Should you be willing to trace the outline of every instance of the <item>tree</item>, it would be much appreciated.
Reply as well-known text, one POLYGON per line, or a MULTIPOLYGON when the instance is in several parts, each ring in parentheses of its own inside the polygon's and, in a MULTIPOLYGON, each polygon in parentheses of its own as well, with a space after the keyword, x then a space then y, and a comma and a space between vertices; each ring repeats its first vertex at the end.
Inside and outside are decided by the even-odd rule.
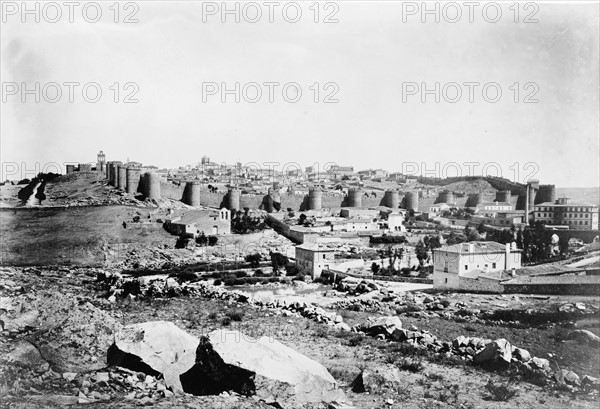
POLYGON ((180 249, 186 248, 188 244, 190 238, 182 235, 178 237, 175 246, 175 248, 180 249))
POLYGON ((373 262, 371 266, 371 270, 373 274, 377 274, 378 273, 380 269, 380 265, 374 262, 373 262))
POLYGON ((462 243, 467 241, 467 237, 463 234, 457 232, 453 230, 446 241, 447 245, 452 245, 462 243))
POLYGON ((252 254, 248 255, 245 257, 245 261, 250 263, 250 266, 253 268, 257 268, 260 264, 260 260, 261 262, 262 258, 261 254, 257 253, 252 254))
POLYGON ((270 255, 271 259, 271 263, 273 270, 274 274, 275 273, 280 270, 279 269, 287 266, 289 262, 289 259, 284 255, 280 253, 276 252, 271 252, 270 255))
POLYGON ((208 239, 208 245, 211 246, 215 246, 218 242, 218 237, 214 236, 209 236, 208 239))
POLYGON ((303 213, 299 215, 298 221, 298 225, 304 225, 305 221, 306 223, 307 216, 303 213))
POLYGON ((467 237, 468 239, 468 241, 479 241, 482 239, 480 234, 477 230, 473 229, 471 229, 467 237))
POLYGON ((416 246, 415 250, 417 258, 421 267, 423 266, 425 261, 428 257, 428 253, 427 248, 423 242, 424 241, 419 241, 419 242, 416 246))
POLYGON ((518 249, 524 249, 523 244, 523 232, 521 228, 519 228, 519 230, 517 232, 516 244, 518 249))
POLYGON ((204 232, 200 232, 202 233, 196 238, 196 243, 202 246, 204 246, 208 244, 208 239, 205 235, 204 232))

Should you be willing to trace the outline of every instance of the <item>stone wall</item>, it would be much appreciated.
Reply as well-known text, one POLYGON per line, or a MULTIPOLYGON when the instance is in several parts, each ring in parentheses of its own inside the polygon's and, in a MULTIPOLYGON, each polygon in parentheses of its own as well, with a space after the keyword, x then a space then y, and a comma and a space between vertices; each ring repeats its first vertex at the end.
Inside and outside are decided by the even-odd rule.
POLYGON ((459 290, 467 292, 482 293, 501 293, 504 291, 504 287, 500 283, 498 280, 492 280, 484 278, 475 278, 459 277, 459 290))
POLYGON ((600 296, 600 276, 583 276, 563 275, 561 276, 543 276, 523 277, 503 283, 504 293, 542 294, 559 295, 583 295, 600 296))
MULTIPOLYGON (((279 197, 282 212, 290 208, 294 211, 304 211, 308 210, 309 201, 308 194, 283 193, 279 197)), ((206 190, 201 190, 200 204, 204 206, 216 208, 226 207, 226 201, 227 193, 222 192, 212 193, 206 190)), ((240 199, 240 205, 242 209, 244 208, 265 210, 266 206, 266 195, 245 194, 241 194, 240 199)), ((174 184, 166 181, 161 181, 161 193, 163 198, 169 198, 175 200, 182 200, 185 184, 182 182, 180 186, 174 184)), ((347 198, 341 194, 334 194, 324 192, 322 196, 322 208, 339 208, 348 206, 347 198)), ((362 207, 385 206, 384 194, 383 190, 376 192, 365 192, 362 197, 362 207)), ((419 198, 419 203, 418 210, 426 213, 435 202, 437 196, 432 195, 428 197, 419 198)), ((454 197, 457 206, 464 207, 469 196, 465 195, 464 197, 454 197)), ((517 196, 511 196, 511 205, 516 206, 517 196)), ((494 196, 485 196, 483 201, 490 201, 494 200, 494 196)))
POLYGON ((185 186, 185 183, 183 183, 179 186, 175 185, 171 182, 161 180, 160 186, 161 192, 161 197, 164 199, 182 200, 185 186))

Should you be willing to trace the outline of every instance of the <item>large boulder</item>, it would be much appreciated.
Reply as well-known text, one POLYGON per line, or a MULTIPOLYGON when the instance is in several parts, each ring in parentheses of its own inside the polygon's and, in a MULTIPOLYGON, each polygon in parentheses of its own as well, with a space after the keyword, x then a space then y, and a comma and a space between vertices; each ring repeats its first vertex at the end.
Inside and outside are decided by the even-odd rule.
POLYGON ((503 339, 498 339, 486 345, 484 349, 477 353, 473 358, 473 362, 480 365, 504 367, 509 365, 511 363, 512 355, 512 350, 511 345, 507 340, 502 338, 503 339))
POLYGON ((570 340, 574 340, 581 344, 588 344, 592 346, 596 346, 600 345, 600 337, 587 330, 574 330, 568 334, 567 339, 570 340))
POLYGON ((269 337, 252 338, 237 331, 220 329, 202 337, 196 353, 196 363, 193 368, 181 377, 184 391, 198 395, 218 394, 224 391, 231 391, 250 396, 255 396, 269 404, 277 404, 285 408, 295 408, 302 404, 339 401, 343 401, 345 396, 327 369, 317 362, 269 337))
POLYGON ((199 342, 198 338, 194 337, 170 322, 160 321, 153 321, 124 327, 116 333, 114 343, 108 350, 107 359, 109 365, 115 365, 142 372, 155 376, 162 373, 166 384, 175 392, 183 392, 180 376, 192 368, 195 364, 196 352, 199 342))
POLYGON ((353 391, 357 393, 367 392, 372 393, 384 392, 387 389, 396 390, 401 385, 402 381, 399 370, 396 366, 389 364, 364 369, 357 377, 352 384, 353 391))

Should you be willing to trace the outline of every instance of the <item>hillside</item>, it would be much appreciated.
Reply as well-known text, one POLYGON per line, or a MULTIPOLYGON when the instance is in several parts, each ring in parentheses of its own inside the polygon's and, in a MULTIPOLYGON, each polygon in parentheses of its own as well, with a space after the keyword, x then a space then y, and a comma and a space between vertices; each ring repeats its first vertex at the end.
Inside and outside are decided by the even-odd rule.
POLYGON ((470 184, 475 183, 475 185, 471 188, 476 189, 477 183, 481 182, 485 182, 495 190, 510 190, 512 195, 524 194, 524 184, 516 183, 504 178, 487 176, 486 177, 470 176, 468 177, 452 177, 441 179, 443 178, 431 178, 419 177, 418 179, 419 183, 430 185, 447 187, 449 189, 455 189, 447 186, 459 183, 465 183, 462 191, 468 192, 464 189, 470 189, 470 184))
POLYGON ((112 257, 117 259, 123 255, 118 253, 122 243, 134 243, 140 246, 155 244, 166 244, 173 246, 176 239, 164 230, 159 220, 167 212, 162 210, 122 206, 76 206, 78 207, 0 209, 0 241, 1 265, 46 265, 50 264, 67 265, 102 265, 112 257), (133 223, 134 216, 140 216, 140 222, 133 223))

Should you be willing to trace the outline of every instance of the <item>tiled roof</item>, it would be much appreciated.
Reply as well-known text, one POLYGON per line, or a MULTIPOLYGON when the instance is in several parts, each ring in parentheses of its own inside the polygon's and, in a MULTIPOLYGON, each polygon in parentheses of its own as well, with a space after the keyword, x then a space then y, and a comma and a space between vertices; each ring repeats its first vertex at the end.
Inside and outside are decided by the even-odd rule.
POLYGON ((540 206, 567 207, 593 207, 598 208, 598 206, 590 203, 588 202, 571 202, 564 204, 559 204, 552 202, 542 202, 544 203, 535 204, 534 207, 540 206))
POLYGON ((512 207, 512 205, 510 203, 506 202, 483 202, 478 205, 477 206, 477 207, 490 206, 508 206, 512 207))
POLYGON ((315 243, 305 243, 300 245, 296 246, 296 249, 308 250, 309 251, 329 252, 333 252, 336 250, 325 247, 323 244, 315 243))
MULTIPOLYGON (((462 254, 477 253, 481 254, 490 253, 505 252, 505 245, 500 243, 488 241, 487 242, 479 241, 475 241, 471 242, 457 244, 449 246, 444 246, 435 250, 435 251, 457 253, 462 254), (469 250, 472 248, 472 251, 469 250)), ((510 250, 513 252, 522 250, 514 249, 516 250, 510 250)))

